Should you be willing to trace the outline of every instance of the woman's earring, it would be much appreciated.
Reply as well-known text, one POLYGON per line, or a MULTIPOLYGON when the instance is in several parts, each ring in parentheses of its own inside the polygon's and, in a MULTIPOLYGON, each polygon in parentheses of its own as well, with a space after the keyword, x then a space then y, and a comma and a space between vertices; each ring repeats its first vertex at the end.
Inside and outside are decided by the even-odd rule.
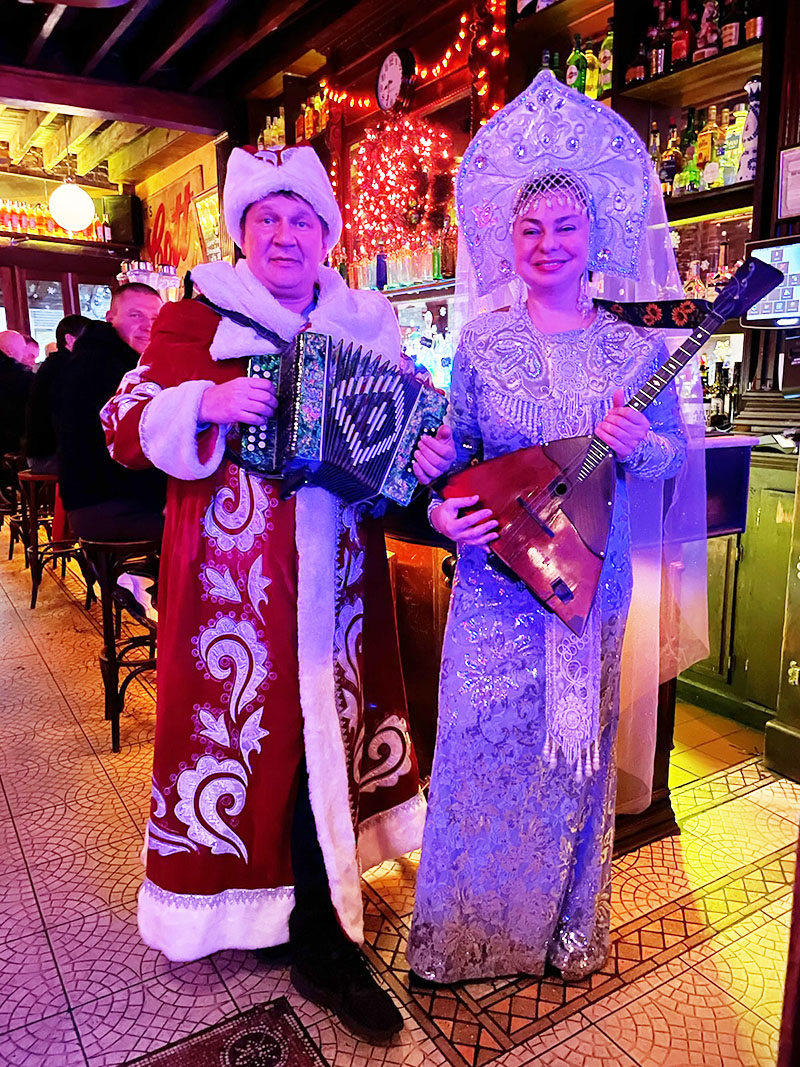
POLYGON ((578 309, 582 314, 587 315, 593 310, 593 302, 589 286, 589 272, 586 268, 581 276, 578 301, 578 309))

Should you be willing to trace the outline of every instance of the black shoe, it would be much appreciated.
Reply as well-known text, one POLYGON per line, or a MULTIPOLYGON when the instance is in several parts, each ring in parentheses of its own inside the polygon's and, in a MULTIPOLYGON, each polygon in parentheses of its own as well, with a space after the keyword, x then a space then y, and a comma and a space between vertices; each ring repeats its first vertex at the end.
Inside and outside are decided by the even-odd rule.
POLYGON ((292 958, 292 951, 289 942, 264 948, 255 949, 254 953, 259 962, 273 967, 284 966, 288 966, 292 958))
POLYGON ((345 948, 314 957, 305 953, 295 960, 291 970, 291 980, 298 993, 308 1000, 333 1012, 350 1031, 367 1041, 374 1044, 387 1042, 403 1028, 403 1019, 391 996, 379 986, 372 976, 360 951, 352 944, 345 948))

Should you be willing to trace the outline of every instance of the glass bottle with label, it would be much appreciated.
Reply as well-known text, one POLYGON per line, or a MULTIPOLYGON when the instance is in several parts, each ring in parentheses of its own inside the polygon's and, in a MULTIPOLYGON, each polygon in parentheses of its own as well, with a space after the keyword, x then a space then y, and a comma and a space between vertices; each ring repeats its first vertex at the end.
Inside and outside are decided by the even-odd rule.
POLYGON ((551 58, 549 49, 543 49, 541 63, 538 73, 547 70, 551 70, 551 58))
POLYGON ((658 6, 658 21, 655 34, 652 38, 648 55, 648 70, 650 78, 658 77, 669 72, 669 63, 671 51, 671 44, 669 35, 666 25, 666 3, 662 1, 658 6))
POLYGON ((689 0, 681 0, 680 9, 680 16, 672 32, 671 41, 671 62, 673 70, 679 68, 689 63, 695 46, 695 30, 689 14, 689 0))
POLYGON ((716 188, 723 186, 722 164, 723 162, 727 130, 730 120, 730 110, 724 107, 720 124, 715 138, 712 155, 705 167, 703 174, 705 188, 716 188))
POLYGON ((599 86, 600 64, 594 52, 594 45, 592 41, 587 41, 584 48, 584 57, 586 61, 586 68, 585 95, 592 99, 597 99, 599 95, 599 86))
POLYGON ((726 133, 724 153, 722 163, 722 170, 723 184, 727 186, 736 182, 740 159, 742 152, 742 136, 748 113, 748 106, 742 102, 735 105, 726 133))
POLYGON ((625 86, 638 84, 644 82, 647 78, 647 57, 645 39, 641 40, 636 53, 632 61, 626 69, 625 78, 625 86))
POLYGON ((599 57, 600 69, 599 86, 601 95, 611 91, 612 87, 613 73, 613 18, 608 20, 608 26, 605 38, 602 42, 599 57))
POLYGON ((659 174, 661 161, 660 134, 657 121, 652 121, 648 149, 649 155, 656 174, 659 174))
POLYGON ((312 104, 307 104, 304 113, 304 135, 306 141, 310 141, 313 137, 315 133, 315 122, 314 109, 312 104))
POLYGON ((764 29, 764 21, 761 12, 761 5, 760 0, 744 0, 743 17, 745 38, 748 43, 759 40, 763 37, 764 29))
POLYGON ((682 172, 683 164, 683 157, 680 147, 680 141, 675 120, 671 117, 667 144, 661 156, 659 175, 663 196, 676 195, 680 190, 675 188, 678 175, 682 172))
POLYGON ((716 139, 719 133, 719 127, 717 123, 717 105, 711 105, 708 109, 708 119, 698 134, 696 150, 696 163, 701 172, 712 157, 716 159, 716 139))
POLYGON ((682 154, 686 154, 686 150, 690 145, 695 146, 697 141, 696 110, 693 106, 687 109, 687 121, 680 134, 680 147, 682 154))
POLYGON ((553 52, 551 59, 551 68, 553 73, 557 80, 564 82, 565 80, 565 76, 560 64, 560 52, 553 52))
POLYGON ((587 61, 581 49, 581 34, 575 34, 574 41, 574 48, 567 61, 566 84, 581 93, 585 93, 587 66, 587 61))
POLYGON ((702 175, 695 159, 695 148, 691 145, 687 151, 687 156, 684 162, 679 176, 680 182, 680 191, 682 195, 694 193, 700 191, 701 179, 702 175))
POLYGON ((723 51, 737 47, 743 39, 741 10, 739 0, 726 0, 720 18, 721 43, 723 51))

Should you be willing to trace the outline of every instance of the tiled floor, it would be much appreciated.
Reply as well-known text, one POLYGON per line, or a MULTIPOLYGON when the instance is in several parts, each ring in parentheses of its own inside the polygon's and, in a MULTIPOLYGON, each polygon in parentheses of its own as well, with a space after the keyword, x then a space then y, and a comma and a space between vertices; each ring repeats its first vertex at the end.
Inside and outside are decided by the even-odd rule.
POLYGON ((3 875, 0 890, 0 1064, 55 1067, 123 1064, 256 1004, 285 994, 333 1067, 380 1065, 528 1067, 585 1067, 601 1063, 632 1067, 770 1067, 775 1061, 790 916, 800 787, 770 775, 759 763, 760 737, 736 724, 685 705, 679 706, 671 785, 683 834, 622 857, 615 865, 612 953, 602 972, 570 986, 555 978, 498 980, 433 991, 409 991, 404 950, 413 903, 416 854, 370 871, 365 883, 369 957, 402 1006, 408 1023, 396 1044, 375 1050, 351 1038, 324 1013, 294 995, 284 968, 261 965, 250 953, 225 952, 193 964, 172 965, 142 944, 136 930, 135 899, 142 872, 139 856, 148 802, 154 695, 149 684, 131 686, 119 755, 112 754, 100 696, 97 621, 82 610, 77 580, 45 578, 36 612, 26 608, 30 585, 18 561, 0 564, 0 837, 3 875))

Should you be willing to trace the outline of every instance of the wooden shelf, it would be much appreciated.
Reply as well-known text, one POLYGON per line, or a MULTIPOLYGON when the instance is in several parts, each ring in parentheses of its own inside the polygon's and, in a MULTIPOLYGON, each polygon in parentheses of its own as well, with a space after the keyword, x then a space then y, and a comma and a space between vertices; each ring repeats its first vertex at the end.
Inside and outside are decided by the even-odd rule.
MULTIPOLYGON (((551 47, 553 41, 578 32, 584 37, 592 37, 605 30, 608 19, 614 16, 614 0, 558 0, 554 4, 540 11, 531 10, 518 16, 514 24, 512 32, 533 35, 542 48, 551 47)), ((534 2, 530 8, 536 7, 534 2)))
POLYGON ((386 288, 382 291, 385 296, 393 301, 416 299, 423 299, 452 296, 455 292, 455 278, 425 282, 401 288, 386 288))
POLYGON ((637 85, 624 88, 619 95, 633 99, 648 101, 666 106, 702 104, 706 100, 718 100, 743 91, 744 83, 752 76, 761 72, 763 47, 761 42, 756 42, 685 67, 678 71, 637 85))
POLYGON ((703 217, 753 208, 754 182, 746 181, 697 193, 668 198, 666 202, 667 215, 670 222, 675 222, 697 217, 703 217))
POLYGON ((25 234, 18 232, 0 230, 0 240, 6 239, 12 244, 18 247, 35 247, 39 245, 45 245, 55 250, 59 248, 92 250, 100 253, 107 252, 112 255, 124 255, 138 251, 138 246, 94 241, 76 238, 59 237, 36 234, 25 234))

